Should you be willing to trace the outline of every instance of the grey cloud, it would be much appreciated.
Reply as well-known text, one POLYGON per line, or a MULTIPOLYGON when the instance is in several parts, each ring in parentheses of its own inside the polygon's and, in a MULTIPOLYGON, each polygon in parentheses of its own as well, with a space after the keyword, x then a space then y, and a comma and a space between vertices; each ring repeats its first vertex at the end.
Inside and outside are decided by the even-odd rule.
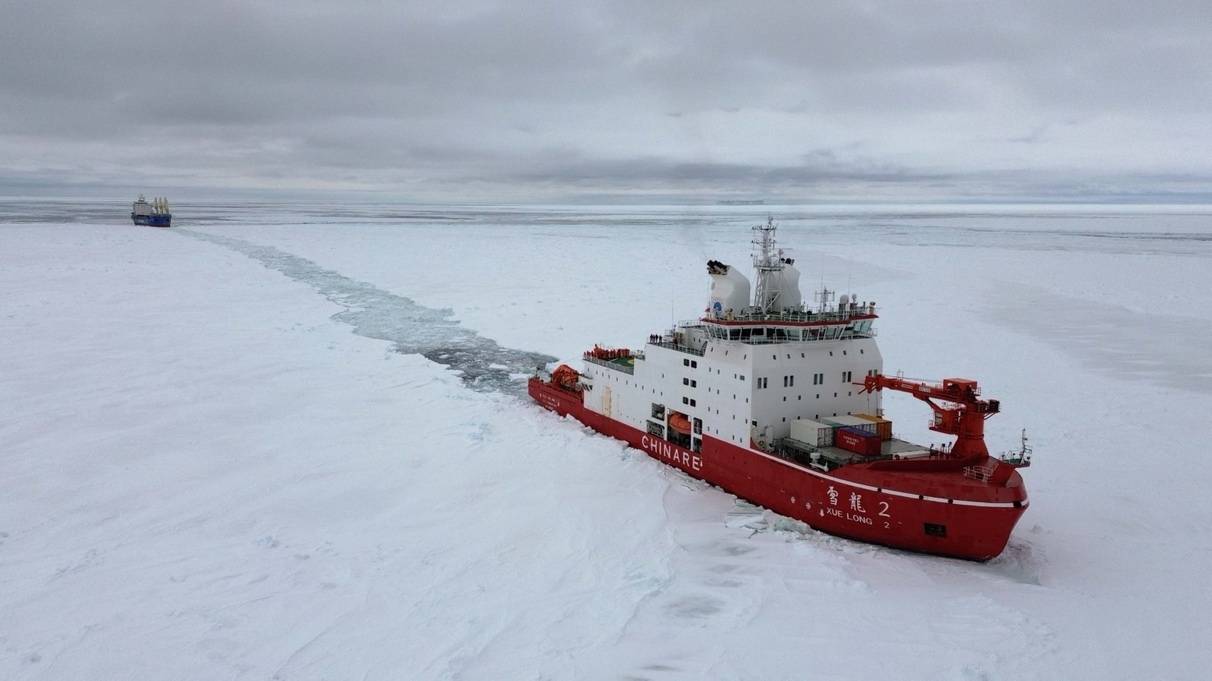
POLYGON ((101 4, 55 1, 10 4, 0 25, 0 167, 12 185, 38 181, 126 184, 168 178, 184 186, 364 188, 407 196, 459 196, 473 190, 491 196, 582 194, 598 185, 605 193, 831 192, 859 198, 875 193, 1022 196, 1051 192, 1181 195, 1212 175, 1212 133, 1203 118, 1212 106, 1212 11, 1207 3, 761 3, 409 3, 328 1, 187 3, 117 0, 101 4))

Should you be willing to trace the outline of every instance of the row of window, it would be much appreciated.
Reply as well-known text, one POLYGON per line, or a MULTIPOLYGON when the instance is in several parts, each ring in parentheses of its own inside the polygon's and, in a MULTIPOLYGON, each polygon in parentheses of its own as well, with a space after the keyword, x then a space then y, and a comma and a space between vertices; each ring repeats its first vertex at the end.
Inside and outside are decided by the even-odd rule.
MULTIPOLYGON (((793 354, 787 353, 786 356, 787 359, 791 359, 793 354)), ((806 353, 800 352, 801 358, 806 358, 806 353)), ((772 359, 777 361, 777 355, 772 353, 772 359)), ((864 349, 860 348, 859 351, 860 354, 865 354, 864 349)), ((845 356, 848 354, 846 350, 842 350, 842 355, 845 356)), ((829 350, 829 356, 834 356, 834 352, 829 350)))
MULTIPOLYGON (((783 378, 783 387, 795 387, 795 375, 785 375, 783 378)), ((841 379, 843 383, 849 383, 853 381, 853 371, 843 371, 841 374, 841 379)), ((755 380, 757 389, 768 388, 768 378, 764 377, 760 377, 755 380)), ((824 385, 824 373, 815 373, 813 376, 813 385, 824 385)), ((878 373, 875 369, 867 372, 870 376, 878 373)), ((744 378, 742 374, 741 378, 744 378)))

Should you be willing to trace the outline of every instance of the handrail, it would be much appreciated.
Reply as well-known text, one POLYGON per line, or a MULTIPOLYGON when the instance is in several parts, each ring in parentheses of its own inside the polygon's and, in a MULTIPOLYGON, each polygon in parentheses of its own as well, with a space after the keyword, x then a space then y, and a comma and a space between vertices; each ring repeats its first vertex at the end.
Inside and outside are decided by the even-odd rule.
POLYGON ((630 366, 618 363, 613 361, 596 358, 590 355, 586 355, 583 359, 588 362, 629 374, 634 375, 634 366, 630 366))
POLYGON ((962 471, 964 476, 971 479, 983 482, 988 482, 996 470, 996 464, 985 464, 981 465, 972 465, 963 467, 962 471))
POLYGON ((701 357, 705 354, 703 350, 665 340, 660 340, 658 341, 650 341, 648 345, 653 345, 670 349, 701 357))
POLYGON ((701 319, 702 322, 723 324, 727 325, 736 324, 750 324, 759 325, 769 323, 812 323, 835 324, 858 320, 878 319, 874 307, 860 307, 850 310, 837 310, 826 312, 787 312, 767 314, 751 313, 725 315, 710 313, 701 319))

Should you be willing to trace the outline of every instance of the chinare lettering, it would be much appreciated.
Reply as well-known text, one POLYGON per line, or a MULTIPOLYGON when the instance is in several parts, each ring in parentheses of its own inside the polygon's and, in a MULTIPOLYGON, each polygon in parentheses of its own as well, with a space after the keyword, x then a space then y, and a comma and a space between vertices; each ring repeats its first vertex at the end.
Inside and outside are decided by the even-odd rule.
POLYGON ((703 464, 701 457, 679 448, 672 444, 644 434, 641 440, 641 448, 661 458, 695 471, 701 471, 703 464))
POLYGON ((1020 469, 1029 465, 1032 453, 1024 432, 1020 451, 998 457, 990 456, 984 441, 984 421, 1001 410, 999 401, 982 397, 977 381, 950 377, 936 383, 885 375, 874 326, 878 318, 876 302, 822 287, 809 297, 801 293, 795 260, 775 244, 777 227, 772 219, 752 228, 754 280, 717 259, 705 263, 711 291, 699 317, 651 335, 640 349, 596 346, 584 353, 580 370, 563 363, 550 371, 542 366, 528 382, 528 393, 542 407, 574 418, 598 432, 624 441, 654 458, 773 511, 803 521, 814 529, 861 541, 932 554, 982 561, 1000 555, 1029 502, 1020 469), (909 393, 932 409, 931 430, 956 438, 944 446, 923 446, 897 438, 882 408, 883 389, 909 393))

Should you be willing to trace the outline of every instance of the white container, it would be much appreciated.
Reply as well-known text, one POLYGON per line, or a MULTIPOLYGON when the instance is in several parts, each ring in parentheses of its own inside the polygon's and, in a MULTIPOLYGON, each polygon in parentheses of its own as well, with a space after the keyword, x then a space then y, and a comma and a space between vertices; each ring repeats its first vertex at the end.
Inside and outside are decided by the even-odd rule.
POLYGON ((818 447, 833 446, 833 435, 834 427, 829 424, 806 419, 799 419, 791 422, 790 427, 790 437, 794 440, 818 447))
POLYGON ((846 415, 820 419, 824 422, 834 426, 855 428, 871 434, 878 434, 877 425, 875 422, 855 416, 846 415))

